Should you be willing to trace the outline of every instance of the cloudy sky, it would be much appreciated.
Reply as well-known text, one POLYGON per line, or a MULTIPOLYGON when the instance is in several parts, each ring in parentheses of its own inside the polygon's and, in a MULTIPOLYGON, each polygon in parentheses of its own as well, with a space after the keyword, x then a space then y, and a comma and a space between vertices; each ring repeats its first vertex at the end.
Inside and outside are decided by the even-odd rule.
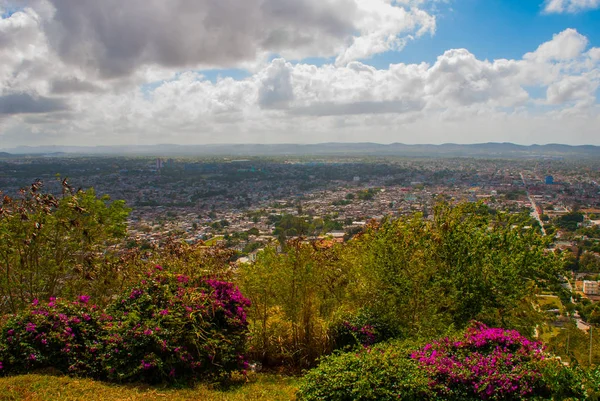
POLYGON ((100 0, 0 0, 0 149, 23 145, 77 145, 245 143, 393 142, 414 143, 476 143, 487 142, 600 144, 600 0, 100 0))

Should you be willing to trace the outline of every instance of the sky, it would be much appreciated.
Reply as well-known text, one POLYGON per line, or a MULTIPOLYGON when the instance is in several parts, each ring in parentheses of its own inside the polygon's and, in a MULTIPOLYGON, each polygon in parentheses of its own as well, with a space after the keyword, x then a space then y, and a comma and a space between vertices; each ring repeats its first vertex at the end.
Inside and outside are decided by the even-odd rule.
POLYGON ((600 145, 600 0, 97 0, 0 0, 0 150, 19 146, 70 145, 75 146, 165 144, 375 142, 416 144, 511 142, 525 145, 554 143, 600 145))

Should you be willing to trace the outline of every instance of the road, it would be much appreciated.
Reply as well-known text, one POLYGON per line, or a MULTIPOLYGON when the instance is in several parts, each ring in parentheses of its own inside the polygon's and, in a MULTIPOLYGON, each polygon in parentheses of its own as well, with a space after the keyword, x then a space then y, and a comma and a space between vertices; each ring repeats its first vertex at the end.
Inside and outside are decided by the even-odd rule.
POLYGON ((528 198, 532 206, 532 216, 540 223, 542 233, 545 237, 546 233, 543 221, 542 221, 540 216, 537 210, 537 208, 534 200, 530 194, 524 177, 522 172, 521 171, 520 176, 523 182, 526 192, 528 198))

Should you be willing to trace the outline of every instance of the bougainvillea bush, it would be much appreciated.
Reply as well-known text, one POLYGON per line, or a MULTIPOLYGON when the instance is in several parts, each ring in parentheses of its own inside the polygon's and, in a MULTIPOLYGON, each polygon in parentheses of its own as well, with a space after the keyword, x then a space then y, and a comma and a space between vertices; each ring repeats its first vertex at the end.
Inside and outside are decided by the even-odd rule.
POLYGON ((232 283, 211 279, 193 279, 166 271, 157 265, 139 284, 131 288, 108 308, 102 318, 106 323, 105 347, 101 360, 109 379, 117 381, 177 381, 193 378, 216 378, 245 367, 244 353, 247 330, 245 308, 249 307, 249 302, 232 283))
POLYGON ((8 317, 0 326, 0 374, 19 373, 49 367, 67 373, 114 381, 173 382, 194 379, 225 379, 232 371, 246 369, 245 353, 247 332, 246 309, 250 303, 232 283, 208 278, 191 279, 184 275, 174 274, 157 265, 146 277, 103 310, 89 304, 89 296, 80 296, 76 301, 56 300, 42 303, 37 301, 23 312, 8 317))
POLYGON ((324 358, 318 367, 308 372, 303 380, 298 393, 298 398, 305 401, 330 400, 441 400, 449 401, 502 400, 591 400, 593 377, 580 369, 565 367, 560 361, 545 353, 541 344, 530 340, 515 331, 488 327, 476 322, 463 335, 453 339, 447 338, 424 345, 417 346, 404 342, 383 343, 324 358))
POLYGON ((65 373, 81 375, 100 376, 101 372, 98 356, 102 347, 100 336, 102 329, 97 306, 89 304, 89 296, 79 296, 76 302, 51 298, 49 302, 40 302, 36 299, 29 308, 9 317, 0 328, 0 373, 20 373, 42 368, 50 367, 65 373))
POLYGON ((427 345, 410 355, 430 375, 432 390, 442 399, 454 400, 485 399, 491 400, 540 399, 550 399, 559 392, 563 398, 567 396, 576 399, 584 396, 583 387, 575 375, 570 375, 568 369, 554 359, 548 358, 541 343, 529 340, 516 331, 490 327, 477 323, 466 330, 462 338, 454 339, 446 338, 427 345))

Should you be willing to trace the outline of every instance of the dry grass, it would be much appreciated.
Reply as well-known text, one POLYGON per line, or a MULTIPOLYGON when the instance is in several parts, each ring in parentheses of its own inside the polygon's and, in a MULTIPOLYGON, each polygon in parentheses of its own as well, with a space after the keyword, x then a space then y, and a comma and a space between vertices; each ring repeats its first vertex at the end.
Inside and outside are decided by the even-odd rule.
POLYGON ((97 400, 150 401, 158 400, 167 401, 209 400, 222 401, 229 400, 233 401, 240 400, 286 400, 294 400, 297 387, 297 379, 292 377, 269 374, 259 374, 253 382, 235 386, 225 390, 212 388, 206 385, 199 385, 193 388, 179 389, 146 386, 118 385, 91 380, 49 375, 31 374, 18 376, 0 378, 0 401, 33 401, 78 400, 93 401, 97 400))

